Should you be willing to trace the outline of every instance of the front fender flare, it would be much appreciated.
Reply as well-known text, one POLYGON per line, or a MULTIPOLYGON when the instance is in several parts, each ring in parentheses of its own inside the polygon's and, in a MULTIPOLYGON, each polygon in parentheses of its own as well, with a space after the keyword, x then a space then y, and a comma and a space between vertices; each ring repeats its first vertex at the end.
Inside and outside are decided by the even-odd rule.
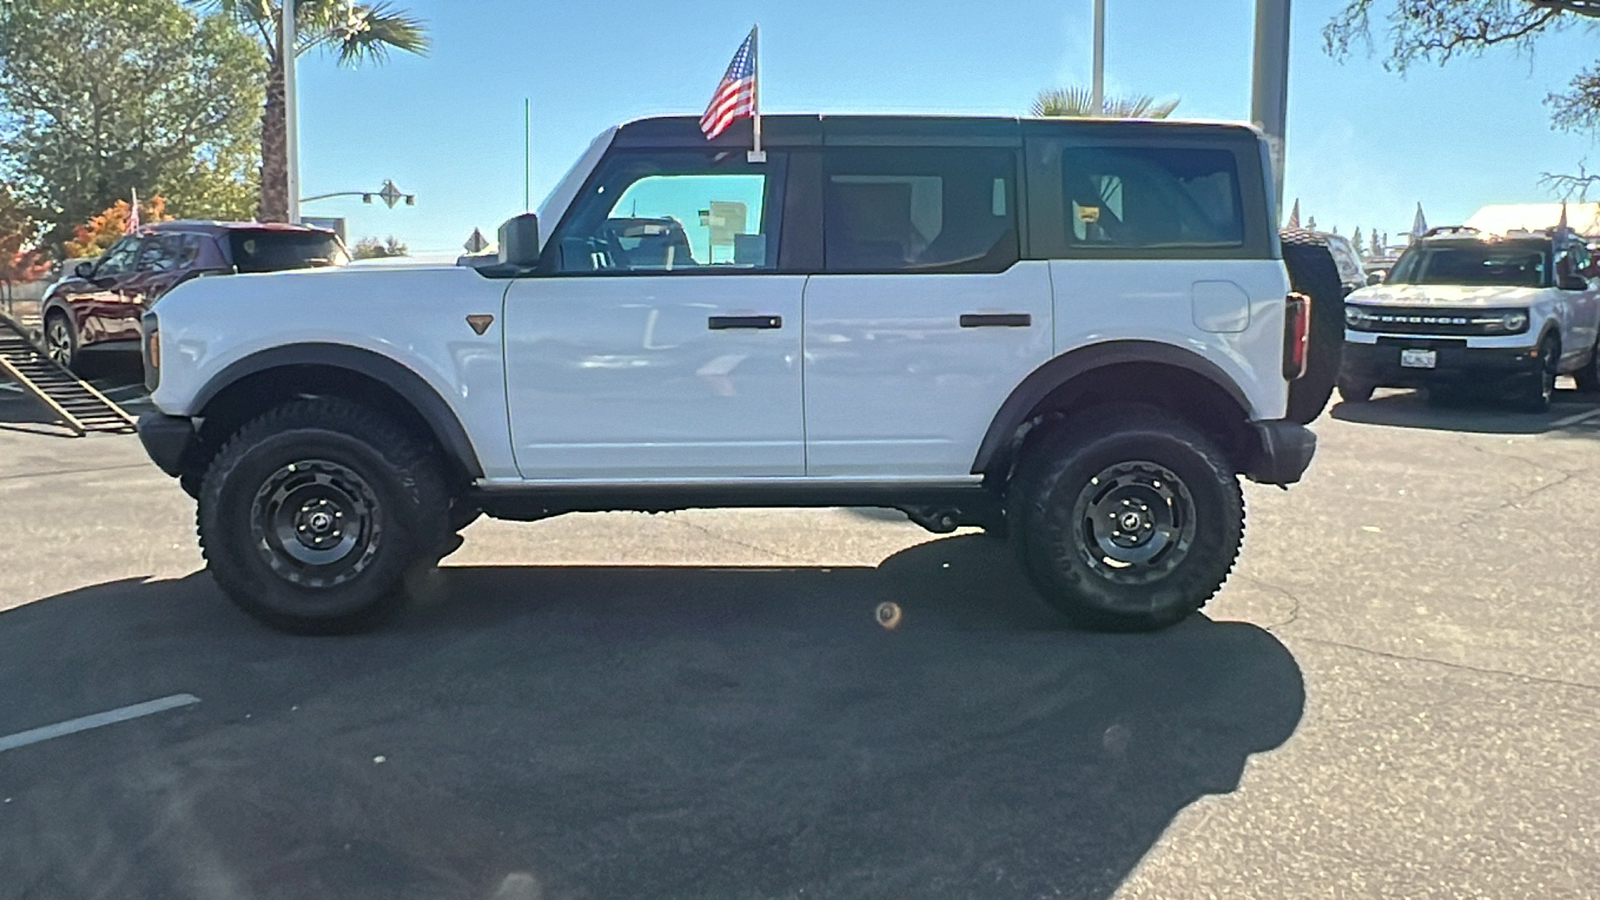
POLYGON ((272 369, 291 366, 319 366, 343 369, 374 380, 393 390, 414 410, 427 425, 440 446, 471 479, 483 478, 483 469, 466 431, 450 405, 433 386, 408 367, 376 352, 348 345, 327 343, 301 343, 262 350, 231 363, 211 378, 197 394, 190 407, 200 416, 212 400, 225 389, 246 377, 272 369))

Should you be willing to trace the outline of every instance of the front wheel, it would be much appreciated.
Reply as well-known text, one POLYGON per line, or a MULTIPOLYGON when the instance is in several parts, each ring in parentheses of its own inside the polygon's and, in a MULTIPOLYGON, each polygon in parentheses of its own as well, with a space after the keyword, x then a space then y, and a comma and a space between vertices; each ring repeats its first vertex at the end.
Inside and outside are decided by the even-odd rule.
POLYGON ((1024 569, 1044 600, 1075 623, 1100 630, 1145 631, 1170 626, 1200 609, 1223 584, 1239 552, 1244 526, 1244 502, 1235 474, 1211 442, 1184 422, 1155 409, 1102 409, 1068 419, 1026 454, 1009 491, 1007 515, 1024 569))
POLYGON ((1344 402, 1357 403, 1366 403, 1370 400, 1376 388, 1376 384, 1350 379, 1340 378, 1337 383, 1337 389, 1341 398, 1344 402))
POLYGON ((253 616, 275 628, 296 633, 349 632, 374 625, 401 603, 401 582, 410 569, 436 561, 448 525, 449 499, 428 449, 382 415, 334 397, 296 400, 270 411, 241 428, 219 451, 201 482, 198 510, 199 538, 210 572, 231 600, 253 616))
POLYGON ((68 315, 57 310, 47 315, 43 331, 44 348, 48 358, 63 368, 73 370, 78 360, 79 342, 77 332, 68 315))
POLYGON ((1542 413, 1549 410, 1553 402, 1560 355, 1559 346, 1553 337, 1546 337, 1539 345, 1536 371, 1525 377, 1518 389, 1516 404, 1523 412, 1542 413))

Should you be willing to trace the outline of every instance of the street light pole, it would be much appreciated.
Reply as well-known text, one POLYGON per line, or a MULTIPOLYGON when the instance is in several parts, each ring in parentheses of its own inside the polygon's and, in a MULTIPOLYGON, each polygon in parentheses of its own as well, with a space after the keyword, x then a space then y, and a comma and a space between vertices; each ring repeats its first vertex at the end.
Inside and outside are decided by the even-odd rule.
POLYGON ((295 20, 295 0, 281 0, 281 18, 280 51, 282 62, 284 87, 287 199, 287 218, 290 223, 300 223, 299 198, 300 185, 298 147, 296 67, 297 32, 295 20))
POLYGON ((1255 40, 1252 85, 1252 121, 1266 134, 1272 157, 1276 208, 1281 219, 1283 199, 1290 27, 1290 0, 1256 0, 1255 40))
POLYGON ((1094 116, 1104 115, 1104 54, 1105 32, 1105 0, 1093 0, 1093 35, 1091 100, 1094 116))

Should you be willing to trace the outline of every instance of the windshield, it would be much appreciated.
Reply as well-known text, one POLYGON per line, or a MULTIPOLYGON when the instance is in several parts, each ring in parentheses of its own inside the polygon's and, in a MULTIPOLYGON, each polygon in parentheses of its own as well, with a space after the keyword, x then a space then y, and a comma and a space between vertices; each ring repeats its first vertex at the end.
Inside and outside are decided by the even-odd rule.
POLYGON ((1549 285, 1548 253, 1545 248, 1527 243, 1500 245, 1478 242, 1418 246, 1406 250, 1386 281, 1392 284, 1543 287, 1549 285))
POLYGON ((307 268, 345 265, 350 261, 344 248, 335 235, 324 232, 273 231, 266 230, 255 231, 233 231, 228 238, 232 260, 239 273, 255 273, 307 268))

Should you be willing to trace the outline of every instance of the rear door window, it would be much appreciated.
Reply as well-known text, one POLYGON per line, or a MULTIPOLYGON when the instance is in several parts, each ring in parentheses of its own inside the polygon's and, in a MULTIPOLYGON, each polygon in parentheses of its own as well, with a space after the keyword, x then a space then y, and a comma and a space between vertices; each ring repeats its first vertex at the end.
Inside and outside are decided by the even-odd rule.
POLYGON ((233 264, 239 273, 251 273, 343 265, 350 260, 335 235, 329 233, 264 230, 238 230, 230 233, 228 240, 233 264))
POLYGON ((1225 249, 1241 247, 1246 239, 1236 155, 1226 149, 1127 146, 1066 148, 1062 153, 1063 210, 1068 247, 1091 249, 1225 249))
POLYGON ((833 149, 826 154, 824 184, 825 270, 831 272, 1001 272, 1020 258, 1016 206, 1016 155, 1011 151, 980 148, 851 149, 833 149))

